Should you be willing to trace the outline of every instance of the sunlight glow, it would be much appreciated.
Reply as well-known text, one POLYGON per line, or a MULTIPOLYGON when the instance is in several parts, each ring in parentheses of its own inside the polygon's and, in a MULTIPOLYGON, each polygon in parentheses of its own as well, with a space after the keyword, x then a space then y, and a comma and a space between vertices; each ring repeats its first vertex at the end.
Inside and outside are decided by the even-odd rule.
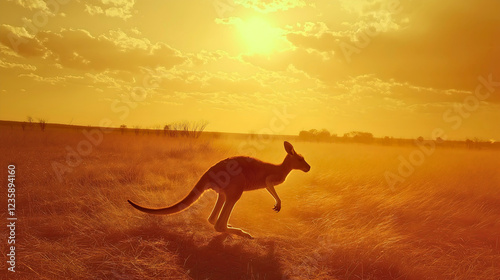
POLYGON ((273 27, 266 21, 260 18, 253 18, 246 21, 239 22, 238 28, 242 37, 244 41, 248 47, 249 52, 254 53, 270 53, 275 49, 280 38, 280 32, 278 28, 273 27))

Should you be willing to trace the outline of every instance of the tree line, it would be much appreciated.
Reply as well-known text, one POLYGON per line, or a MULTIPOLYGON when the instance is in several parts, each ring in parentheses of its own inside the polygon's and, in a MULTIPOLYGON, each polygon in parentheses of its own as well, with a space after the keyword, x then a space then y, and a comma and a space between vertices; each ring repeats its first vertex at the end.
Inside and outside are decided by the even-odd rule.
POLYGON ((380 138, 374 137, 372 133, 360 131, 351 131, 341 136, 331 133, 325 129, 318 130, 316 129, 312 129, 308 130, 303 130, 299 132, 298 137, 299 139, 304 141, 327 142, 365 143, 366 144, 397 145, 413 145, 417 140, 419 143, 430 142, 434 142, 433 144, 439 147, 464 147, 468 149, 499 148, 500 148, 500 142, 489 141, 485 141, 478 138, 468 139, 464 141, 452 140, 445 140, 440 137, 433 139, 425 139, 421 136, 415 139, 396 138, 387 136, 380 138))
POLYGON ((372 133, 359 131, 353 131, 345 134, 341 137, 336 134, 331 134, 328 130, 324 129, 320 130, 314 129, 309 130, 303 130, 299 132, 299 139, 307 141, 313 141, 336 142, 349 142, 368 143, 372 143, 375 139, 372 133))

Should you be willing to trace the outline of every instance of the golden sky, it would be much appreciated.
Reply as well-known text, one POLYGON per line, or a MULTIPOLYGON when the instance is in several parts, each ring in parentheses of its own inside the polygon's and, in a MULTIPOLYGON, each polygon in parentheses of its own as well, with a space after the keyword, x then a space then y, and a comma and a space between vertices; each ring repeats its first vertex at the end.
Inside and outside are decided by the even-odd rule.
POLYGON ((316 1, 294 0, 139 0, 11 0, 2 2, 0 10, 0 120, 26 120, 27 116, 44 119, 52 123, 96 125, 106 118, 115 126, 161 127, 170 122, 207 120, 209 131, 246 132, 273 132, 279 134, 296 134, 301 130, 325 128, 340 135, 353 130, 372 132, 375 136, 418 137, 430 138, 434 129, 441 128, 451 140, 472 137, 500 140, 500 0, 461 1, 411 0, 324 0, 316 1))

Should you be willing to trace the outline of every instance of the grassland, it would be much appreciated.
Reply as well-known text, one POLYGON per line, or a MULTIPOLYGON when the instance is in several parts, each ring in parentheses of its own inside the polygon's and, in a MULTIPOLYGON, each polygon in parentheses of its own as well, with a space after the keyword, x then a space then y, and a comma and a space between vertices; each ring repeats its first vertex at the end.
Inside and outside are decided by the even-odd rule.
MULTIPOLYGON (((392 189, 385 183, 384 172, 397 170, 399 155, 407 156, 415 148, 371 145, 293 142, 297 151, 303 154, 312 167, 309 173, 294 171, 277 190, 282 200, 282 210, 277 215, 272 209, 275 201, 264 189, 245 193, 233 212, 230 223, 248 231, 257 238, 252 240, 217 233, 206 220, 215 201, 215 193, 208 192, 188 210, 173 216, 152 216, 137 211, 127 204, 127 198, 149 206, 165 206, 176 202, 188 193, 201 174, 222 158, 239 154, 238 147, 243 139, 220 138, 216 139, 205 138, 193 139, 115 133, 107 134, 101 142, 59 181, 51 166, 52 162, 64 163, 70 146, 74 149, 85 138, 80 131, 39 131, 5 127, 0 129, 0 145, 2 185, 6 185, 7 164, 14 163, 17 168, 17 271, 14 278, 2 265, 1 278, 18 279, 500 279, 500 151, 438 148, 412 175, 392 189)), ((281 162, 285 154, 281 141, 270 141, 256 151, 260 159, 276 163, 281 162)), ((7 242, 1 241, 2 264, 6 262, 7 242)), ((2 189, 0 208, 6 209, 6 188, 2 189)), ((1 230, 1 240, 7 240, 7 231, 1 230)), ((1 218, 5 221, 6 211, 1 210, 1 218)))

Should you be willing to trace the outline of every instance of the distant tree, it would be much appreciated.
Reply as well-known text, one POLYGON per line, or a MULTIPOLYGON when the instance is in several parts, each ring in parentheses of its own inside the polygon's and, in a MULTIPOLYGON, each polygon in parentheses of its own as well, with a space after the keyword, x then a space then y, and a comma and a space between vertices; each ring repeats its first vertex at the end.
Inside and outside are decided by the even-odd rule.
POLYGON ((189 137, 190 133, 189 127, 189 123, 188 121, 184 121, 180 123, 181 131, 182 136, 189 137))
POLYGON ((329 131, 325 129, 322 129, 322 130, 318 132, 317 136, 319 140, 329 140, 329 139, 331 135, 329 131))
POLYGON ((392 145, 392 139, 393 141, 392 137, 386 136, 382 139, 384 140, 381 142, 385 145, 392 145))
POLYGON ((125 124, 121 124, 123 125, 119 125, 121 126, 119 127, 122 134, 124 134, 125 131, 127 127, 125 124))
POLYGON ((192 137, 197 138, 200 136, 208 124, 208 121, 201 121, 193 123, 191 127, 192 137))
POLYGON ((34 121, 33 117, 29 116, 27 116, 26 121, 27 119, 26 123, 26 127, 31 129, 33 127, 33 123, 34 121))
POLYGON ((169 135, 170 137, 170 125, 166 124, 163 128, 163 135, 165 136, 169 135))
POLYGON ((167 135, 173 137, 181 136, 188 137, 198 138, 202 133, 208 124, 208 121, 191 122, 187 121, 179 122, 169 124, 164 126, 163 131, 164 129, 164 135, 167 135))
POLYGON ((316 129, 311 129, 307 131, 303 130, 299 132, 299 138, 304 140, 311 141, 313 140, 318 141, 329 141, 332 139, 332 135, 328 130, 324 129, 323 128, 320 132, 316 129))
POLYGON ((474 142, 472 140, 468 139, 466 139, 465 144, 466 144, 466 148, 469 149, 473 149, 474 147, 474 142))
POLYGON ((135 135, 139 135, 140 131, 141 130, 139 126, 136 126, 135 125, 134 130, 135 135))
POLYGON ((178 124, 176 123, 173 123, 169 124, 164 127, 164 131, 167 130, 168 134, 170 137, 174 137, 178 136, 178 132, 177 134, 178 128, 178 124))
POLYGON ((39 125, 42 132, 45 131, 46 124, 46 120, 44 119, 39 119, 39 125))
POLYGON ((373 142, 374 138, 372 133, 357 131, 354 131, 344 134, 344 138, 350 139, 351 141, 361 143, 369 143, 373 142))
POLYGON ((312 138, 310 132, 303 130, 299 132, 299 138, 303 139, 304 140, 310 140, 312 138))

